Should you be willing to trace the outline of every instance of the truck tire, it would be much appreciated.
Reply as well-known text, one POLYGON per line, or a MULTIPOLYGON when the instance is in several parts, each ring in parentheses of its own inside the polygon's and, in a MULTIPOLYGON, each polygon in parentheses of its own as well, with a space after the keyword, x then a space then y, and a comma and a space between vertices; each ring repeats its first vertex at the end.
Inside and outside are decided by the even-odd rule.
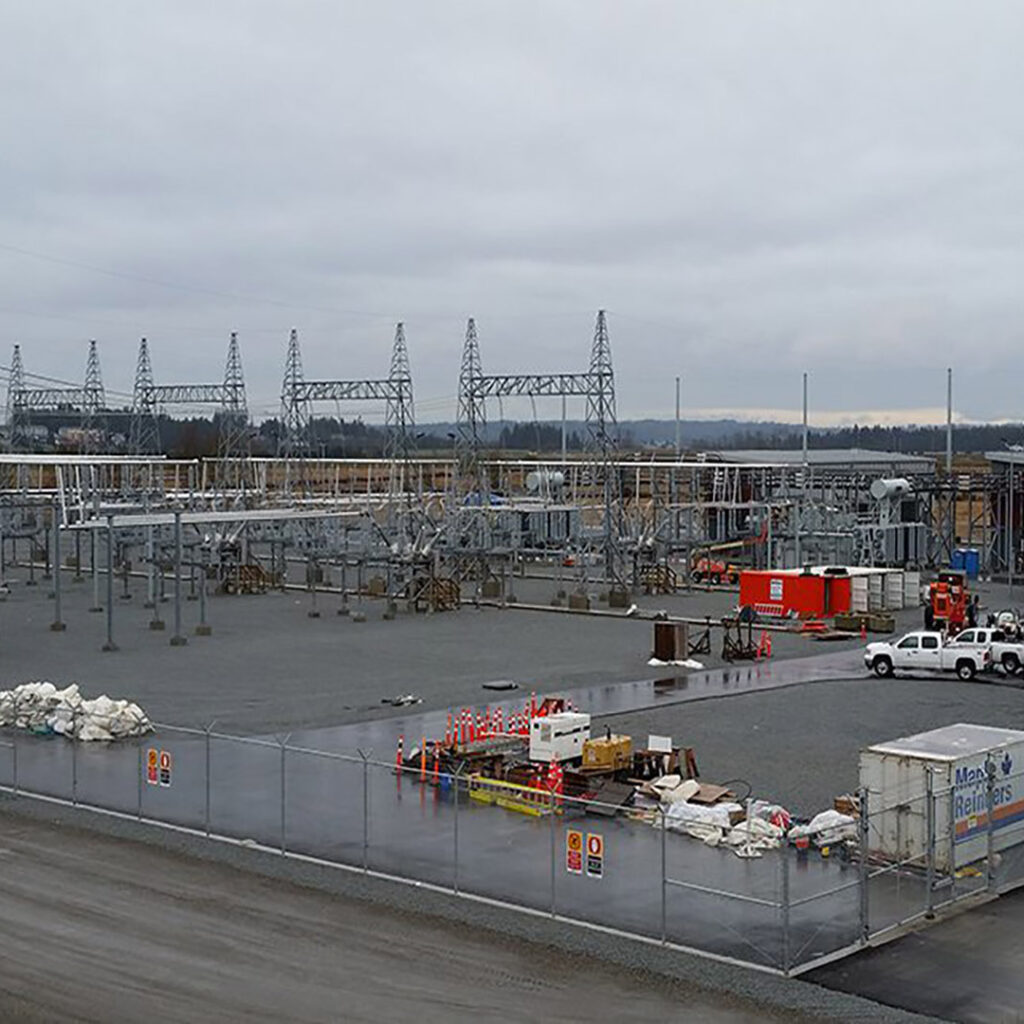
POLYGON ((716 572, 711 574, 710 580, 713 585, 719 585, 721 582, 721 575, 716 572))
POLYGON ((880 655, 875 658, 872 663, 872 668, 876 676, 880 678, 887 678, 892 676, 893 672, 893 665, 891 660, 888 656, 880 655))
POLYGON ((739 577, 737 573, 729 573, 728 577, 728 582, 733 585, 739 582, 739 577))
POLYGON ((695 583, 700 583, 703 578, 703 573, 699 570, 693 570, 691 573, 691 580, 695 583))
POLYGON ((1008 675, 1015 675, 1021 670, 1021 663, 1017 654, 1012 652, 1006 652, 1002 658, 1002 666, 1008 675))
POLYGON ((962 659, 956 663, 956 673, 959 679, 963 681, 970 681, 974 679, 976 672, 976 668, 974 662, 969 659, 962 659))

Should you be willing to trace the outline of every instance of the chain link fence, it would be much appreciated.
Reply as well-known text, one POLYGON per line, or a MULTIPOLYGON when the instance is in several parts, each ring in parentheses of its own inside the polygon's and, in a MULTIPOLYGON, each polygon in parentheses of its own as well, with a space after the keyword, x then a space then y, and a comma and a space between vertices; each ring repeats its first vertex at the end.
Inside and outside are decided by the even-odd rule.
POLYGON ((94 744, 12 733, 0 740, 0 789, 13 794, 44 797, 194 831, 198 834, 435 887, 791 975, 914 923, 957 901, 1006 890, 1024 882, 1024 797, 1024 779, 990 762, 983 777, 941 786, 929 775, 927 790, 896 803, 863 791, 856 839, 825 850, 798 850, 791 846, 743 857, 666 828, 664 810, 617 806, 430 768, 398 768, 367 753, 339 754, 292 745, 287 738, 243 738, 216 731, 163 726, 141 741, 94 744))

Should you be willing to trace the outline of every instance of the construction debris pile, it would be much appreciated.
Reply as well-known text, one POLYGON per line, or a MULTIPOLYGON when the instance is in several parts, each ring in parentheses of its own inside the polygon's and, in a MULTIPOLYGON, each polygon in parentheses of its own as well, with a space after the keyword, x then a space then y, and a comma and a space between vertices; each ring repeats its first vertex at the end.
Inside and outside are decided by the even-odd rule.
POLYGON ((521 708, 463 709, 449 714, 443 739, 422 738, 408 753, 400 736, 396 756, 396 771, 447 792, 457 779, 474 801, 533 816, 582 814, 612 817, 621 813, 635 820, 729 850, 741 857, 754 858, 788 843, 805 852, 813 846, 825 856, 858 839, 857 808, 852 797, 837 798, 835 808, 798 823, 786 808, 766 800, 752 800, 729 787, 701 781, 693 748, 676 746, 670 737, 651 735, 643 747, 635 746, 632 737, 605 732, 604 736, 591 737, 591 718, 560 697, 531 698, 521 708))
POLYGON ((55 734, 84 741, 108 741, 140 736, 152 731, 152 726, 147 716, 137 704, 124 700, 115 700, 103 695, 91 700, 83 699, 76 683, 59 690, 51 681, 24 683, 11 690, 0 691, 0 726, 13 726, 41 734, 55 734))

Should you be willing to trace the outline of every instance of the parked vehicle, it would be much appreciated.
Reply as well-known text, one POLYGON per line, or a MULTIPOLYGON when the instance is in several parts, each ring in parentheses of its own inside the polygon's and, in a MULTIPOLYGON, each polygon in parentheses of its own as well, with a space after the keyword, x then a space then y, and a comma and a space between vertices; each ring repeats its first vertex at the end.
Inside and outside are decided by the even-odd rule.
POLYGON ((950 641, 948 646, 955 648, 972 647, 987 648, 990 652, 992 668, 999 664, 1008 675, 1018 674, 1024 665, 1024 641, 1007 637, 1001 628, 978 627, 964 630, 950 641))
POLYGON ((987 618, 987 625, 1001 631, 1007 640, 1013 640, 1024 639, 1024 631, 1022 627, 1019 613, 1013 609, 1002 609, 994 613, 990 613, 987 618))
POLYGON ((739 581, 740 570, 738 566, 716 559, 704 556, 698 559, 693 565, 690 575, 692 580, 697 583, 707 580, 713 584, 718 584, 725 580, 732 585, 739 581))
POLYGON ((924 612, 924 624, 927 630, 943 630, 950 634, 954 634, 967 627, 976 625, 977 597, 972 600, 969 595, 966 573, 959 570, 941 570, 936 579, 929 584, 924 612))
POLYGON ((924 630, 909 633, 895 641, 874 642, 867 645, 864 656, 866 667, 882 678, 889 677, 896 671, 955 672, 960 679, 967 681, 991 667, 991 654, 987 646, 975 643, 964 643, 958 646, 951 641, 945 642, 941 632, 924 630))

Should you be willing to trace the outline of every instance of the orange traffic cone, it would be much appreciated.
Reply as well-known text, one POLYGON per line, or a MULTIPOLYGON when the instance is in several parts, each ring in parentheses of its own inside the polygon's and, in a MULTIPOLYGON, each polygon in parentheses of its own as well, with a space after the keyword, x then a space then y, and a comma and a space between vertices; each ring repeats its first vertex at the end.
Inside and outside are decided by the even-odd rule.
POLYGON ((862 619, 861 623, 861 627, 860 631, 861 639, 866 641, 867 637, 866 620, 862 619))
POLYGON ((404 762, 404 753, 403 749, 404 745, 404 736, 400 735, 398 739, 396 755, 396 772, 401 774, 404 762))

